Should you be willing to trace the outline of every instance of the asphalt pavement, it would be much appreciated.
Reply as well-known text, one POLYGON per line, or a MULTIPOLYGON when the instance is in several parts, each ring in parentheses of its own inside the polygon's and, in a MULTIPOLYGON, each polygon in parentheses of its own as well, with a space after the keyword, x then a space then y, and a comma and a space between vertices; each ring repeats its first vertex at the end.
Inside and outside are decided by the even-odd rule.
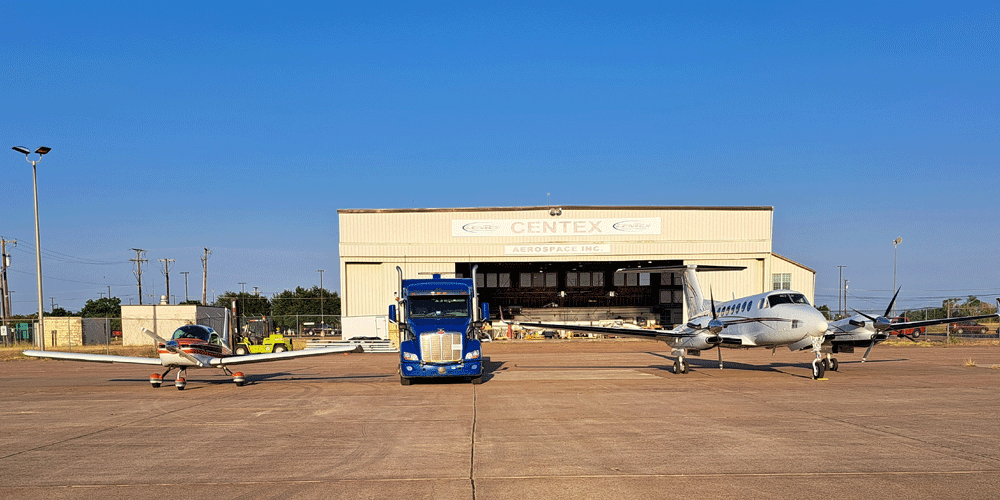
POLYGON ((860 363, 860 354, 838 356, 841 368, 819 381, 811 380, 810 353, 781 350, 725 350, 723 370, 719 370, 714 350, 691 360, 691 373, 675 376, 669 349, 656 341, 576 340, 485 344, 487 374, 484 383, 438 382, 401 386, 396 372, 397 354, 341 354, 240 367, 248 376, 247 386, 237 387, 219 370, 189 370, 184 392, 167 383, 155 390, 148 383, 151 367, 38 360, 0 362, 0 498, 278 498, 535 499, 768 498, 991 499, 1000 495, 1000 347, 877 347, 867 363, 860 363))

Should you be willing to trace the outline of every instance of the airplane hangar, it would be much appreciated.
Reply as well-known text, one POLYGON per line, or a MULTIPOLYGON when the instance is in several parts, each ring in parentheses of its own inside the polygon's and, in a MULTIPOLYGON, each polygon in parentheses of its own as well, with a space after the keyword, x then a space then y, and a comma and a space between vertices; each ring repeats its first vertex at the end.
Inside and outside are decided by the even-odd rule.
POLYGON ((474 265, 481 300, 490 304, 492 317, 497 318, 499 306, 508 319, 587 322, 619 319, 668 326, 687 321, 679 273, 614 273, 621 268, 700 264, 746 267, 741 271, 698 273, 703 291, 720 301, 780 288, 798 290, 813 302, 816 271, 772 252, 773 207, 653 207, 548 206, 429 209, 339 209, 341 310, 344 318, 384 316, 398 289, 397 265, 405 278, 429 277, 431 273, 468 278, 474 265))

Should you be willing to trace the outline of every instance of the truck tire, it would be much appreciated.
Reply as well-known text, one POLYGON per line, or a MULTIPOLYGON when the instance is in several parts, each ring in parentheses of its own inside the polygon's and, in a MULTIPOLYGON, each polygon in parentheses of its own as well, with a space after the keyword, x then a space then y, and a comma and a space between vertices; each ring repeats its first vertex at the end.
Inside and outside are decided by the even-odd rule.
POLYGON ((400 376, 400 381, 401 385, 406 386, 408 386, 412 384, 412 380, 402 376, 400 376))
POLYGON ((235 349, 234 354, 239 356, 246 355, 248 352, 248 348, 244 345, 240 344, 242 345, 238 345, 235 349))
POLYGON ((478 375, 480 376, 472 377, 471 379, 471 383, 475 385, 477 385, 482 384, 483 380, 483 375, 478 375))
POLYGON ((288 349, 282 344, 278 344, 273 347, 273 351, 271 352, 277 353, 284 352, 288 349))

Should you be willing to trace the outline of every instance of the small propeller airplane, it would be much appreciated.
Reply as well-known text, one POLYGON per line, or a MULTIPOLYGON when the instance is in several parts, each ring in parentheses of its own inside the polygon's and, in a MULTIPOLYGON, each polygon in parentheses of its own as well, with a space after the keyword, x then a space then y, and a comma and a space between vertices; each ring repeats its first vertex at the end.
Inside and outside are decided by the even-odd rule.
POLYGON ((689 322, 670 330, 522 322, 515 324, 528 327, 649 338, 663 341, 673 348, 671 354, 676 357, 673 366, 673 373, 688 373, 689 365, 685 357, 689 355, 698 356, 704 350, 719 348, 719 368, 723 368, 721 347, 742 348, 789 346, 790 350, 800 350, 802 346, 791 348, 801 342, 811 344, 816 355, 812 365, 814 379, 822 379, 831 361, 823 358, 822 347, 829 325, 824 316, 810 304, 804 294, 789 290, 776 290, 740 298, 717 304, 712 296, 705 300, 697 276, 697 272, 742 270, 746 267, 697 265, 618 269, 622 273, 653 273, 681 271, 684 294, 690 315, 689 322))
POLYGON ((154 389, 160 387, 165 376, 174 369, 179 369, 175 382, 176 389, 183 390, 186 386, 186 372, 188 368, 220 368, 228 375, 232 376, 235 384, 242 387, 247 379, 242 372, 231 372, 228 367, 234 365, 275 361, 303 357, 325 355, 347 352, 360 352, 360 346, 336 346, 317 349, 246 355, 235 355, 226 344, 225 339, 211 328, 203 325, 185 325, 175 330, 170 340, 164 339, 144 327, 142 331, 157 342, 158 358, 139 357, 48 351, 26 350, 22 354, 33 357, 75 361, 110 363, 123 363, 157 365, 168 368, 162 374, 154 373, 150 376, 150 383, 154 389))
MULTIPOLYGON (((856 315, 831 322, 823 347, 824 352, 838 352, 847 353, 858 347, 866 347, 866 351, 862 357, 862 362, 866 361, 874 345, 884 341, 893 335, 915 341, 914 336, 894 332, 915 328, 962 321, 996 318, 1000 317, 1000 298, 997 298, 998 308, 998 313, 983 315, 914 321, 896 321, 890 315, 895 301, 901 288, 895 292, 883 316, 873 317, 855 310, 856 315)), ((833 362, 831 369, 837 371, 836 358, 831 358, 833 362)))

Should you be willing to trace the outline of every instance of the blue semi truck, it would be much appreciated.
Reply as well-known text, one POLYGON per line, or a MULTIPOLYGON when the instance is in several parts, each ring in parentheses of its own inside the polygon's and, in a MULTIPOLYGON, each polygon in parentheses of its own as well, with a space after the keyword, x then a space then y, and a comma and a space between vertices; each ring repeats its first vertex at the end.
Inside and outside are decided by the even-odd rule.
POLYGON ((399 287, 397 303, 389 306, 389 319, 398 324, 400 335, 400 381, 402 385, 410 385, 414 379, 451 377, 469 379, 474 384, 481 384, 484 374, 480 337, 484 322, 489 318, 488 304, 479 304, 474 279, 476 269, 475 265, 472 270, 473 279, 463 278, 442 278, 440 274, 434 274, 431 279, 402 279, 402 269, 396 267, 399 274, 399 287))

